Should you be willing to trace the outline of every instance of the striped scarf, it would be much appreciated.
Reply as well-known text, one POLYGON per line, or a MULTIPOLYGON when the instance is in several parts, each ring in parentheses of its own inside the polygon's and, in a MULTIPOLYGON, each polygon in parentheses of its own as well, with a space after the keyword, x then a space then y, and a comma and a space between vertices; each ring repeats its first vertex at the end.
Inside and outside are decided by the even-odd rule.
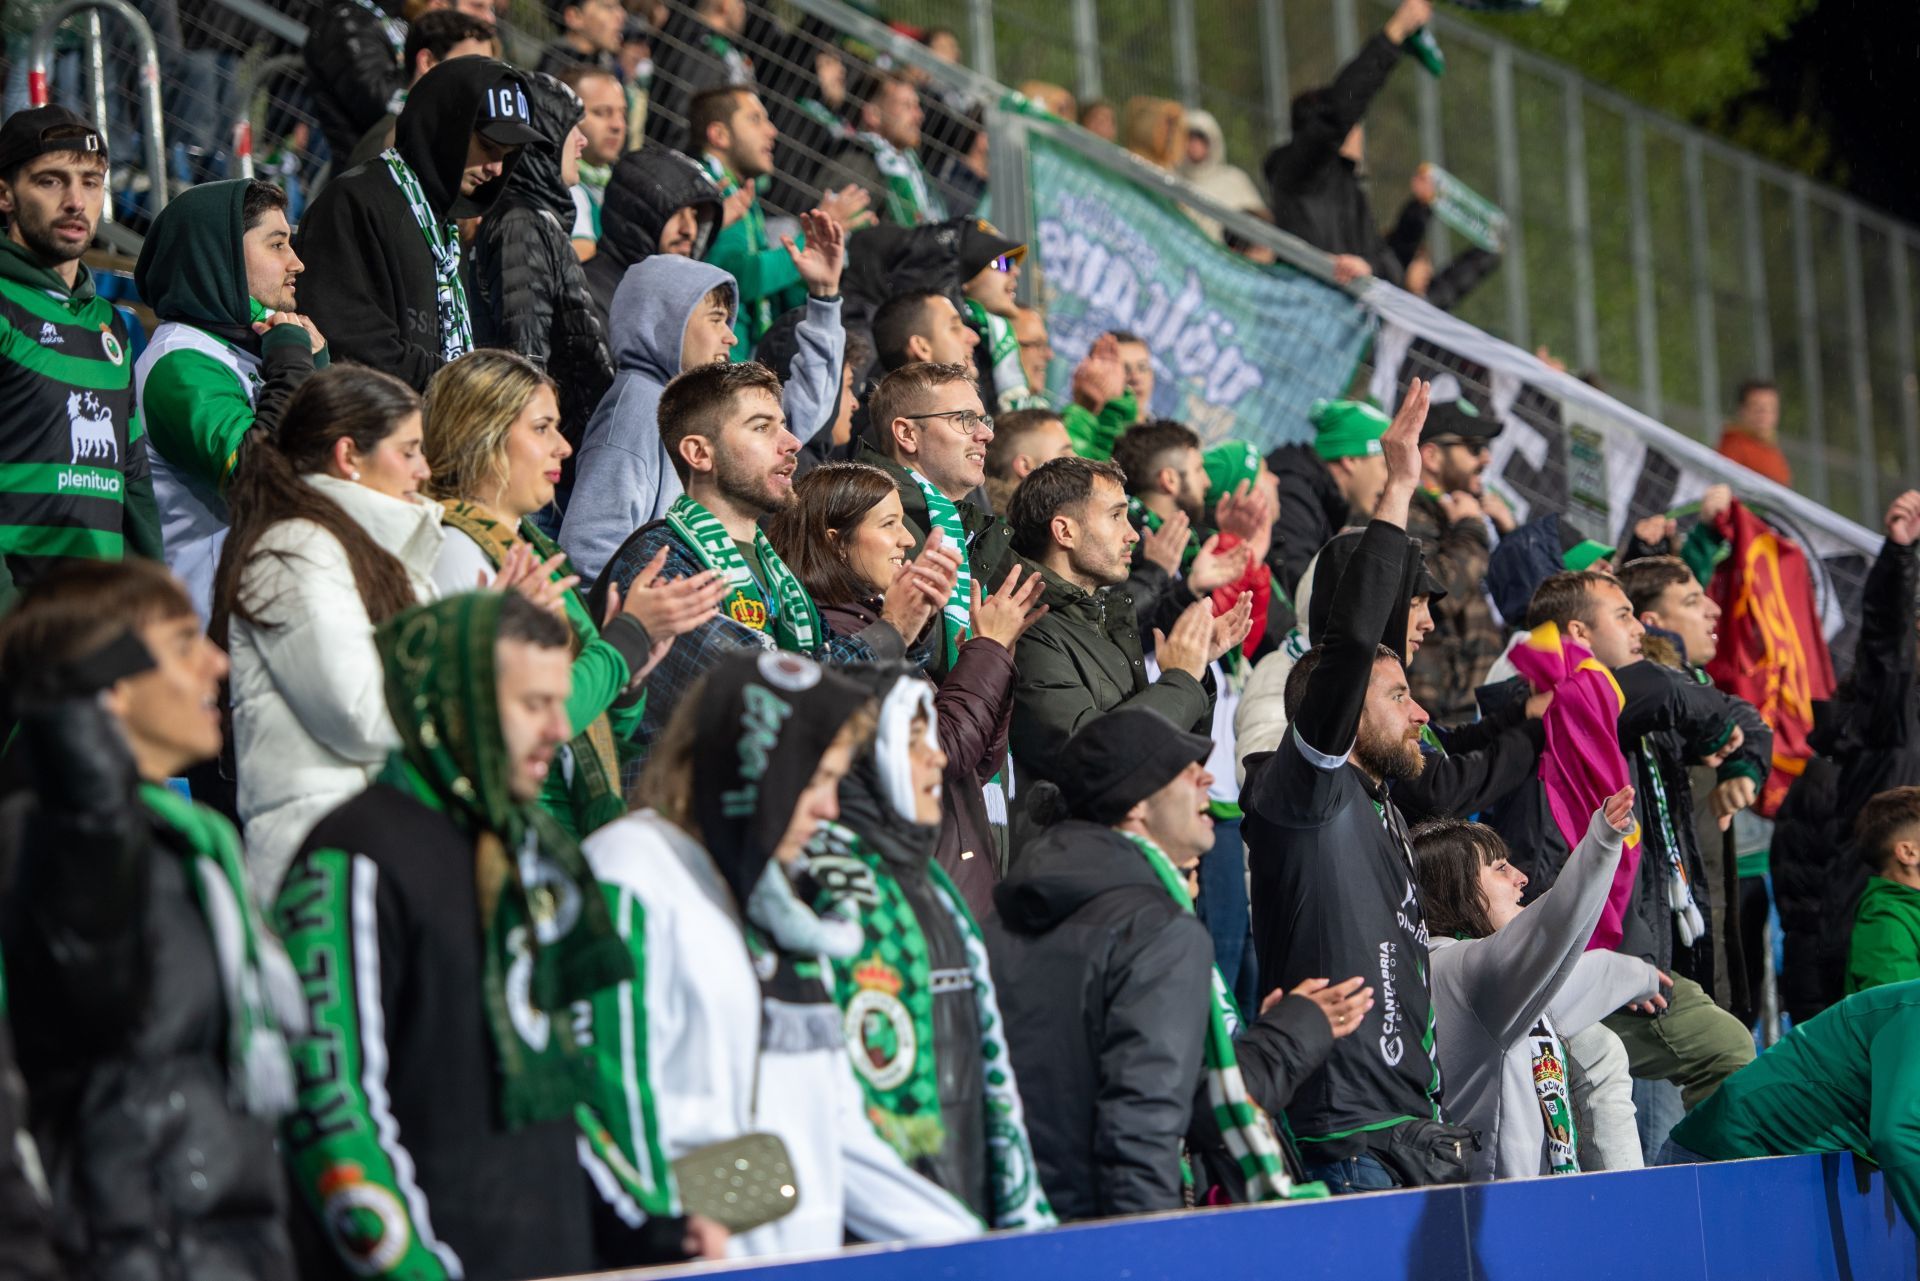
POLYGON ((943 221, 948 216, 944 201, 931 188, 916 153, 899 149, 878 133, 860 132, 857 139, 871 150, 876 166, 886 183, 887 194, 884 212, 888 220, 903 228, 943 221))
POLYGON ((916 470, 908 473, 920 488, 927 502, 929 521, 944 534, 947 543, 961 554, 959 573, 942 614, 946 664, 949 669, 956 660, 959 647, 967 637, 970 624, 972 578, 965 526, 956 504, 916 470))
MULTIPOLYGON (((1208 1102, 1228 1150, 1237 1163, 1246 1185, 1249 1202, 1289 1199, 1306 1191, 1305 1186, 1297 1190, 1286 1172, 1283 1156, 1268 1118, 1247 1094, 1234 1051, 1234 1034, 1238 1023, 1230 993, 1217 967, 1212 967, 1209 1024, 1204 1048, 1208 1102)), ((1182 878, 1164 852, 1148 838, 1131 833, 1121 833, 1140 850, 1150 868, 1175 902, 1190 915, 1194 909, 1182 878)))

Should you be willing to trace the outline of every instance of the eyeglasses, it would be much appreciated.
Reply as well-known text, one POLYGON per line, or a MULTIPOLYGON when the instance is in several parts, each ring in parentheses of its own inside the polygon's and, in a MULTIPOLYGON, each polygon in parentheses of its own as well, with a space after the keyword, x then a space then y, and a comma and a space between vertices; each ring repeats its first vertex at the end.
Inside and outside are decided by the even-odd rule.
POLYGON ((899 416, 908 420, 951 419, 958 430, 969 436, 976 434, 983 425, 991 434, 994 424, 994 417, 969 410, 949 410, 899 416))

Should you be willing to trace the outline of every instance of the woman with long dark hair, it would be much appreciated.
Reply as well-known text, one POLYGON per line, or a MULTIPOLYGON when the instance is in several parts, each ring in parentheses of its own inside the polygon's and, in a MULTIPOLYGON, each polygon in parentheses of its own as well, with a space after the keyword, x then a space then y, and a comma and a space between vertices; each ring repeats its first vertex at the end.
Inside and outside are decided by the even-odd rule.
POLYGON ((230 688, 240 817, 245 827, 249 886, 257 902, 270 904, 286 867, 314 822, 370 783, 398 741, 387 710, 373 627, 402 609, 437 596, 431 575, 442 541, 439 508, 419 494, 427 477, 418 396, 392 376, 354 365, 335 365, 313 376, 290 398, 274 437, 249 441, 226 494, 232 524, 215 579, 211 636, 232 655, 230 688))
MULTIPOLYGON (((948 598, 951 551, 931 541, 918 560, 908 561, 914 540, 892 479, 877 467, 841 462, 815 468, 796 483, 793 502, 771 521, 768 540, 814 598, 829 633, 861 636, 884 659, 911 645, 909 660, 923 667, 931 656, 923 641, 941 642, 940 613, 948 598)), ((936 857, 976 914, 987 915, 1002 865, 991 823, 1006 816, 990 812, 984 789, 1005 766, 1014 674, 1013 650, 1020 636, 1047 611, 1033 608, 1044 585, 1038 572, 1024 576, 1016 565, 996 591, 983 599, 975 583, 969 629, 936 699, 940 745, 948 760, 936 857)))

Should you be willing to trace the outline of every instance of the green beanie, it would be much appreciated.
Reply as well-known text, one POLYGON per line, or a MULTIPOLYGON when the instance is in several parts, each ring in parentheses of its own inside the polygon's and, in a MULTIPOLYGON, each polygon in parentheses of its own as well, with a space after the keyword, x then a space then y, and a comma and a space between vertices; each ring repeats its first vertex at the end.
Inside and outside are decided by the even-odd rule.
POLYGON ((1229 439, 1207 448, 1203 455, 1204 468, 1208 479, 1208 504, 1236 490, 1243 481, 1252 482, 1258 475, 1263 461, 1257 448, 1246 440, 1229 439))
POLYGON ((1581 572, 1587 570, 1597 561, 1604 558, 1611 558, 1615 553, 1615 548, 1593 539, 1583 539, 1564 551, 1562 559, 1565 570, 1573 572, 1581 572))
POLYGON ((1314 401, 1309 410, 1309 422, 1315 429, 1314 450, 1323 460, 1332 461, 1337 459, 1382 454, 1380 439, 1391 425, 1391 420, 1380 410, 1366 402, 1322 399, 1314 401))

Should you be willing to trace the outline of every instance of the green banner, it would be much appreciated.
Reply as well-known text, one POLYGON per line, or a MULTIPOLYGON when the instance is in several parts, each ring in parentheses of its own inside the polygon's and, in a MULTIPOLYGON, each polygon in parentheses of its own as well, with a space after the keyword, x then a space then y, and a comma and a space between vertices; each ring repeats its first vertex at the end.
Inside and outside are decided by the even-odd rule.
POLYGON ((1057 355, 1048 384, 1057 404, 1069 400, 1072 371, 1097 337, 1108 331, 1126 331, 1145 340, 1156 367, 1151 414, 1186 422, 1208 442, 1236 436, 1266 449, 1311 438, 1306 416, 1313 399, 1344 394, 1372 329, 1371 317, 1350 295, 1286 267, 1250 262, 1214 240, 1178 206, 1035 132, 1029 139, 1030 186, 1051 342, 1057 355))

